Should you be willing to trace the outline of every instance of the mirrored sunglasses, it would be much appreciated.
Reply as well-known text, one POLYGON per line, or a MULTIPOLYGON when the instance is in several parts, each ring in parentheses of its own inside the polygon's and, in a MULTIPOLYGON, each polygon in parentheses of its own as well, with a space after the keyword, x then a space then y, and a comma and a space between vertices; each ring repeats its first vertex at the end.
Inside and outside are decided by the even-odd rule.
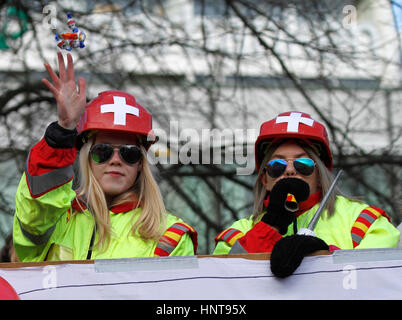
MULTIPOLYGON (((307 176, 311 175, 314 171, 315 163, 312 159, 308 158, 296 158, 298 159, 292 160, 295 170, 302 175, 307 176)), ((285 172, 288 162, 282 159, 275 159, 267 162, 266 168, 268 175, 273 178, 276 178, 280 176, 285 172)))

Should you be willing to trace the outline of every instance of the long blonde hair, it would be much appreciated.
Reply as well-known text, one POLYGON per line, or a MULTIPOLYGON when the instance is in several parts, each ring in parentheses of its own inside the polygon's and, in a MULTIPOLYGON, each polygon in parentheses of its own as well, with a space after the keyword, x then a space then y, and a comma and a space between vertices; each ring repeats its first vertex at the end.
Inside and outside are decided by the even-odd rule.
MULTIPOLYGON (((267 195, 267 190, 261 180, 262 175, 265 174, 265 165, 271 158, 274 152, 285 140, 281 140, 271 144, 267 148, 260 167, 258 174, 256 183, 254 187, 254 197, 253 220, 256 221, 263 211, 263 205, 267 195)), ((309 157, 315 161, 319 179, 318 184, 323 195, 327 193, 333 181, 333 177, 331 173, 317 154, 317 149, 299 140, 293 140, 305 150, 309 157)), ((334 214, 335 208, 335 203, 337 195, 342 195, 339 188, 335 187, 325 206, 329 218, 334 214)))
MULTIPOLYGON (((137 207, 141 207, 141 213, 137 220, 133 222, 132 233, 134 235, 138 234, 142 239, 146 240, 150 239, 157 240, 161 237, 162 233, 165 228, 166 218, 166 212, 162 196, 148 164, 145 147, 141 146, 142 159, 141 160, 142 167, 134 185, 127 191, 114 199, 111 206, 138 199, 137 207)), ((77 196, 85 201, 87 207, 94 217, 99 238, 96 244, 106 250, 109 244, 112 233, 109 211, 104 193, 101 187, 97 181, 91 169, 89 157, 89 151, 95 140, 93 135, 86 144, 84 144, 80 151, 79 160, 79 185, 77 191, 77 196)))

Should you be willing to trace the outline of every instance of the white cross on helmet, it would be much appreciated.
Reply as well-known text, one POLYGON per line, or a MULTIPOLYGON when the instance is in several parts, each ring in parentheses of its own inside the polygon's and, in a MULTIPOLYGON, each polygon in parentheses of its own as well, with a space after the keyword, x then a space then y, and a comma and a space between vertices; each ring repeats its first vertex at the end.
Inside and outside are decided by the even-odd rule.
POLYGON ((124 97, 117 96, 113 96, 113 104, 107 104, 101 105, 101 113, 106 113, 110 112, 114 114, 114 124, 119 125, 126 125, 126 114, 130 114, 134 115, 138 117, 139 115, 139 109, 136 107, 131 105, 127 105, 126 102, 126 98, 124 97))
POLYGON ((296 112, 291 112, 289 116, 278 116, 276 119, 276 123, 284 123, 284 122, 288 123, 287 128, 287 132, 298 132, 299 128, 299 123, 302 123, 307 125, 311 127, 313 126, 314 120, 310 118, 304 117, 303 118, 302 113, 296 112))

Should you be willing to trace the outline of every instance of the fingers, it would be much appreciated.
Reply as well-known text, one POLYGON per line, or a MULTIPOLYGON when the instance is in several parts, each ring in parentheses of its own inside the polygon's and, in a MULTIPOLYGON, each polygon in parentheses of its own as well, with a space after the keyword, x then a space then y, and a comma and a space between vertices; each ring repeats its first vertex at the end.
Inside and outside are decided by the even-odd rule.
MULTIPOLYGON (((73 61, 72 57, 70 53, 68 53, 67 56, 67 81, 75 81, 75 77, 73 61)), ((63 64, 64 66, 64 62, 63 60, 63 64)))
MULTIPOLYGON (((44 65, 47 71, 50 76, 53 83, 52 89, 53 88, 59 88, 63 85, 62 84, 70 81, 75 82, 75 74, 74 70, 73 59, 70 53, 67 54, 67 72, 66 70, 63 56, 61 52, 58 52, 57 55, 58 59, 59 71, 59 75, 57 75, 49 64, 50 63, 45 63, 44 65)), ((45 84, 51 89, 49 86, 50 83, 46 80, 45 84)))
POLYGON ((78 80, 78 93, 80 96, 84 95, 82 96, 86 97, 86 82, 84 78, 80 77, 78 80))
POLYGON ((57 75, 53 70, 49 64, 47 63, 44 64, 44 65, 46 69, 52 80, 52 81, 56 87, 59 87, 60 85, 60 81, 57 75))
POLYGON ((64 60, 63 56, 61 52, 59 52, 57 53, 58 57, 59 73, 59 77, 62 82, 65 82, 66 80, 66 72, 65 67, 64 60))
POLYGON ((55 98, 56 98, 58 94, 58 90, 46 79, 44 79, 46 78, 42 79, 42 81, 49 89, 53 94, 55 98))
MULTIPOLYGON (((64 63, 64 59, 62 53, 58 52, 59 75, 57 75, 48 63, 43 64, 51 77, 52 83, 46 79, 42 79, 42 81, 49 89, 53 94, 56 99, 67 100, 73 97, 77 98, 77 89, 75 79, 75 74, 74 70, 73 59, 70 53, 67 54, 67 71, 64 63)), ((82 77, 78 79, 78 98, 86 105, 86 80, 82 77)))

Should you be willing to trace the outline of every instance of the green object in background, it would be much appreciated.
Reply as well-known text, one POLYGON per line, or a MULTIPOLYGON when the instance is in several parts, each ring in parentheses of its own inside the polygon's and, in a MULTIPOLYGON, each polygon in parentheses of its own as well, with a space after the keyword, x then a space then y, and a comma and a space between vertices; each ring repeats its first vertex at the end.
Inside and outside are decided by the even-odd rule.
POLYGON ((27 15, 24 11, 13 6, 9 6, 6 10, 4 22, 0 27, 0 50, 6 50, 10 48, 10 43, 14 40, 20 38, 28 29, 28 19, 27 15))

